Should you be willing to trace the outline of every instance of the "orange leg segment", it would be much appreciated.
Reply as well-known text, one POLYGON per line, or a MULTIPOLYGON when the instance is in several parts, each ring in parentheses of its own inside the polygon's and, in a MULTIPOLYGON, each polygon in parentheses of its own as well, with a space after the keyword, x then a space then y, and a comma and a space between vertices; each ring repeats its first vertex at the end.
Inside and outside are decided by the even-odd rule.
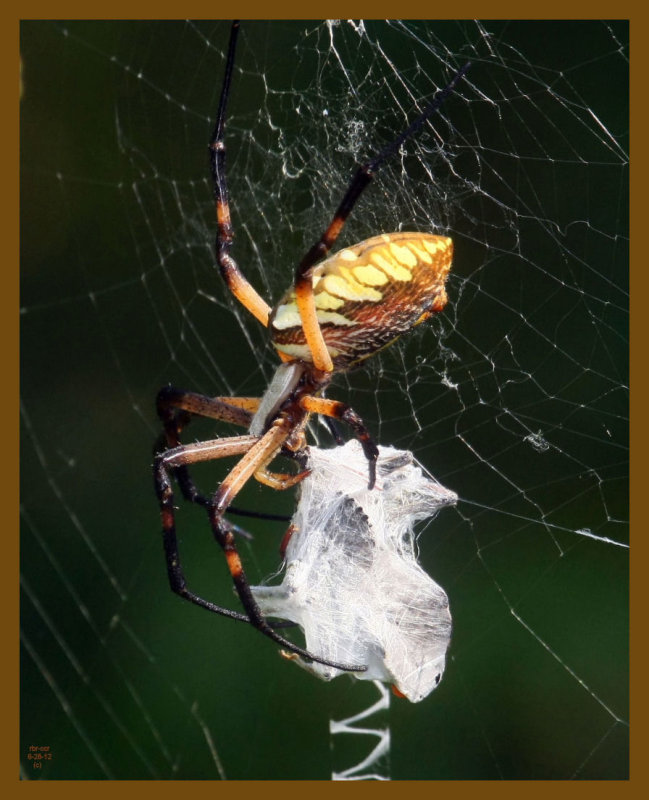
POLYGON ((285 490, 294 486, 305 478, 310 474, 310 470, 305 470, 296 474, 271 472, 265 468, 256 471, 254 476, 257 481, 275 490, 285 490))
POLYGON ((359 415, 349 406, 339 401, 308 395, 299 400, 301 407, 308 412, 319 414, 343 421, 351 427, 360 443, 369 464, 369 490, 374 487, 376 479, 376 462, 378 458, 378 449, 359 415))
POLYGON ((296 302, 307 344, 310 350, 315 368, 331 374, 333 370, 333 363, 325 342, 317 317, 311 273, 308 271, 296 281, 295 288, 296 302))
POLYGON ((340 664, 319 658, 281 636, 264 618, 249 586, 237 548, 233 532, 223 518, 224 511, 249 478, 275 455, 290 433, 290 424, 285 418, 276 421, 261 438, 250 435, 179 446, 157 456, 154 465, 155 484, 160 506, 169 581, 172 590, 191 602, 214 612, 247 622, 282 646, 310 661, 315 660, 345 671, 365 671, 365 665, 340 664), (205 600, 189 590, 181 567, 175 526, 173 494, 169 477, 169 470, 185 465, 245 453, 230 472, 213 495, 207 506, 208 513, 214 537, 223 549, 229 571, 246 614, 225 609, 205 600))

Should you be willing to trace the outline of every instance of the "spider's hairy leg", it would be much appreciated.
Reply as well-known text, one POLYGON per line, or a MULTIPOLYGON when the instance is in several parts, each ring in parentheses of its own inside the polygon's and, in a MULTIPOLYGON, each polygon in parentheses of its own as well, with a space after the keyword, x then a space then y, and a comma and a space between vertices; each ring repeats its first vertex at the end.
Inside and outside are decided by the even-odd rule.
MULTIPOLYGON (((154 446, 154 455, 181 445, 180 434, 194 416, 204 417, 226 422, 247 428, 259 404, 259 398, 221 397, 212 397, 167 386, 160 390, 156 399, 156 410, 164 428, 164 433, 154 446)), ((207 502, 206 498, 200 493, 192 480, 187 467, 183 465, 174 469, 173 474, 186 501, 204 506, 207 502)), ((238 509, 230 509, 234 513, 239 513, 238 509)))
POLYGON ((156 400, 156 410, 163 424, 169 448, 176 446, 180 443, 177 437, 192 415, 210 418, 248 428, 259 403, 259 398, 221 397, 209 397, 201 394, 178 389, 171 386, 166 386, 159 391, 156 400), (177 412, 187 412, 181 415, 177 412))
POLYGON ((173 592, 199 606, 216 613, 242 621, 248 621, 246 615, 216 605, 196 595, 188 589, 179 556, 175 522, 174 497, 169 475, 170 471, 191 463, 244 453, 257 442, 258 437, 242 436, 231 439, 214 440, 198 444, 182 445, 157 455, 154 462, 154 480, 156 492, 159 501, 162 525, 163 541, 169 584, 173 592))
POLYGON ((369 480, 368 489, 373 489, 376 479, 376 464, 379 453, 378 449, 359 415, 348 405, 339 401, 307 395, 300 399, 300 405, 304 410, 342 421, 350 426, 361 445, 369 465, 369 480))
POLYGON ((247 614, 247 620, 259 631, 284 647, 310 661, 315 661, 345 671, 364 671, 368 668, 363 665, 347 665, 325 660, 297 646, 277 633, 263 616, 250 588, 237 548, 234 536, 222 517, 230 502, 253 475, 265 466, 279 451, 291 433, 291 425, 287 419, 278 418, 269 429, 245 454, 229 473, 214 494, 208 508, 208 512, 214 536, 224 550, 226 561, 238 595, 247 614))
POLYGON ((280 449, 290 434, 290 423, 280 418, 262 437, 247 435, 178 446, 157 456, 154 463, 154 482, 160 506, 163 534, 163 542, 171 590, 192 603, 215 613, 252 624, 255 628, 287 649, 311 661, 316 661, 343 671, 365 671, 365 666, 342 664, 321 659, 279 635, 263 616, 252 594, 241 563, 233 532, 223 516, 229 504, 255 471, 264 467, 280 449), (198 596, 188 588, 181 564, 176 533, 173 490, 169 476, 171 471, 196 463, 235 455, 243 455, 207 504, 208 515, 214 536, 224 551, 227 565, 246 615, 217 605, 198 596))
POLYGON ((209 152, 217 221, 217 230, 215 248, 220 271, 229 289, 236 298, 266 327, 271 309, 268 305, 247 280, 230 254, 233 240, 233 236, 225 171, 225 159, 226 153, 224 135, 227 103, 229 95, 239 28, 239 22, 232 23, 225 71, 216 122, 209 146, 209 152))
MULTIPOLYGON (((164 432, 154 446, 154 456, 181 445, 180 433, 189 423, 193 415, 227 422, 247 428, 259 406, 260 397, 211 397, 166 386, 159 391, 156 402, 157 412, 164 426, 164 432)), ((186 465, 173 468, 173 475, 185 500, 204 507, 208 504, 207 497, 198 491, 186 465)), ((229 507, 228 513, 247 517, 278 521, 289 521, 289 516, 229 507)), ((250 534, 229 521, 234 531, 245 538, 251 538, 250 534)))

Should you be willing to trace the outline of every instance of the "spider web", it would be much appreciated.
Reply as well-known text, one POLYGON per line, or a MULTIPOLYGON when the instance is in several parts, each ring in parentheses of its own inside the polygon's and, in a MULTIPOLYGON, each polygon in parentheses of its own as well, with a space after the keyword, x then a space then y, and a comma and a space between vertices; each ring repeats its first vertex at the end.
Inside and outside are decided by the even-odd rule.
MULTIPOLYGON (((226 139, 236 259, 265 298, 278 299, 301 255, 323 230, 356 164, 382 149, 467 59, 474 63, 466 78, 421 134, 386 163, 357 206, 340 240, 346 245, 383 231, 419 229, 452 235, 455 253, 447 310, 356 372, 337 377, 329 395, 352 403, 380 443, 410 450, 459 499, 420 534, 421 564, 449 595, 454 627, 444 681, 421 705, 393 700, 389 715, 392 778, 622 778, 628 776, 628 25, 624 22, 397 22, 247 23, 243 24, 226 139)), ((210 394, 260 395, 278 362, 255 320, 228 297, 213 264, 214 223, 205 149, 217 103, 229 26, 224 22, 22 24, 22 363, 21 764, 26 778, 326 778, 364 757, 354 743, 334 754, 328 726, 375 702, 375 689, 344 677, 325 685, 280 659, 275 646, 244 625, 214 617, 179 600, 168 591, 150 470, 152 444, 159 432, 152 400, 166 383, 210 394), (52 758, 35 760, 29 748, 45 746, 52 758)), ((192 589, 215 602, 237 608, 223 559, 199 508, 181 508, 178 520, 182 561, 192 589)), ((244 520, 253 541, 239 540, 249 579, 257 584, 276 571, 283 523, 244 520)), ((295 496, 246 486, 237 505, 291 515, 295 496)), ((195 471, 200 486, 215 486, 229 465, 213 463, 195 471)), ((186 436, 214 437, 216 426, 195 422, 186 436)))

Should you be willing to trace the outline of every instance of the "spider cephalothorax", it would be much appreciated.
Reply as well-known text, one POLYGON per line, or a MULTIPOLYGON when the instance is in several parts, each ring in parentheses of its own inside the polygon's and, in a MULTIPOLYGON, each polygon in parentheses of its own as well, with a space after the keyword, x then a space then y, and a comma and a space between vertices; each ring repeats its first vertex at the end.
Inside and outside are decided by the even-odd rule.
POLYGON ((382 348, 446 305, 445 281, 451 266, 452 243, 450 238, 426 233, 404 232, 378 235, 327 257, 356 201, 382 163, 435 112, 469 67, 467 63, 396 140, 356 172, 329 226, 296 267, 294 283, 273 310, 245 278, 230 253, 233 237, 226 184, 224 130, 239 25, 232 23, 225 73, 215 128, 209 148, 217 219, 216 253, 220 271, 233 295, 267 328, 282 363, 263 397, 210 397, 166 387, 158 394, 157 409, 164 426, 164 440, 155 457, 154 478, 160 505, 169 583, 173 591, 205 609, 249 623, 293 653, 339 670, 364 671, 365 665, 335 663, 302 649, 276 632, 282 623, 270 624, 263 616, 251 592, 240 561, 232 528, 223 515, 250 477, 278 490, 296 485, 307 473, 287 474, 269 471, 269 464, 279 452, 299 458, 306 445, 305 428, 311 413, 342 421, 351 427, 368 461, 370 489, 374 484, 378 450, 360 417, 347 404, 321 396, 334 371, 347 369, 382 348), (222 608, 194 594, 187 587, 178 552, 171 475, 176 480, 185 498, 206 508, 214 537, 220 544, 245 613, 222 608), (193 414, 223 420, 248 429, 248 434, 182 445, 178 436, 193 414), (210 497, 199 494, 186 468, 192 464, 234 455, 242 457, 210 497))

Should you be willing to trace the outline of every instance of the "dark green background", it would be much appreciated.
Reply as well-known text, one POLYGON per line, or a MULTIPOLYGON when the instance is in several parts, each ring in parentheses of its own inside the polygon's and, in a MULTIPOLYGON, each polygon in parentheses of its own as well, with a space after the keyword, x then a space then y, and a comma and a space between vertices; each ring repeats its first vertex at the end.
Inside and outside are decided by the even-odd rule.
MULTIPOLYGON (((351 219, 343 242, 398 228, 449 231, 457 248, 447 308, 441 316, 360 372, 338 379, 331 395, 352 402, 381 442, 405 447, 462 499, 427 528, 420 541, 422 564, 449 593, 455 628, 446 673, 440 688, 419 705, 393 700, 391 773, 394 778, 622 778, 628 776, 627 549, 575 533, 579 528, 624 544, 627 535, 628 231, 628 26, 624 23, 448 23, 368 24, 360 38, 347 23, 332 30, 317 23, 244 23, 228 131, 229 167, 238 260, 265 296, 276 299, 288 284, 294 264, 326 223, 356 161, 377 152, 465 59, 474 61, 467 79, 430 128, 382 171, 351 219), (539 432, 549 447, 536 449, 527 437, 539 432)), ((246 627, 190 607, 168 592, 150 473, 151 448, 158 431, 152 399, 166 382, 213 394, 261 394, 276 362, 261 329, 229 300, 212 265, 213 220, 205 150, 218 97, 227 23, 26 23, 21 28, 24 89, 21 132, 22 380, 22 653, 21 762, 27 778, 321 778, 353 763, 357 745, 330 752, 329 721, 360 709, 373 698, 371 687, 343 678, 325 685, 280 659, 273 644, 246 627), (50 745, 54 758, 36 771, 27 757, 29 745, 50 745)), ((216 602, 236 605, 222 560, 197 509, 179 514, 183 555, 192 586, 216 602)), ((241 546, 250 578, 258 582, 276 568, 282 524, 249 523, 255 541, 241 546)), ((293 498, 250 485, 240 505, 291 514, 293 498)), ((201 485, 214 485, 225 465, 199 470, 201 485)), ((196 424, 194 436, 214 436, 214 426, 196 424)))

